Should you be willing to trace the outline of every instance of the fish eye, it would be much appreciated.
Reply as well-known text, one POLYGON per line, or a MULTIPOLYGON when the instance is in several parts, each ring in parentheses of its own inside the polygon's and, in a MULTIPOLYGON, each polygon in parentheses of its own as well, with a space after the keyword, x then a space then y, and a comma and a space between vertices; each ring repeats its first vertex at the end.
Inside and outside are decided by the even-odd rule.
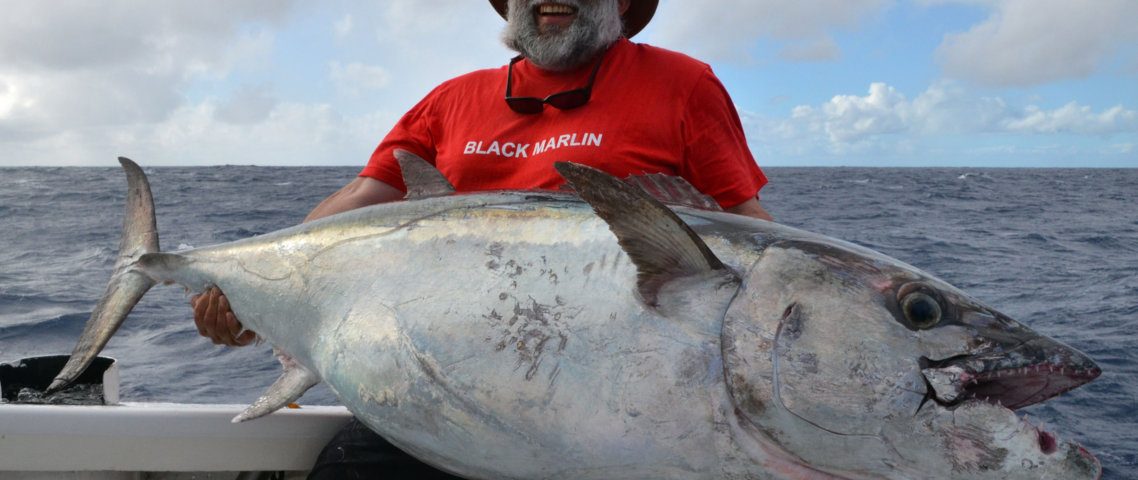
POLYGON ((938 324, 942 317, 942 310, 940 304, 936 299, 925 293, 919 291, 910 293, 904 297, 901 303, 903 313, 908 320, 918 329, 928 329, 938 324))

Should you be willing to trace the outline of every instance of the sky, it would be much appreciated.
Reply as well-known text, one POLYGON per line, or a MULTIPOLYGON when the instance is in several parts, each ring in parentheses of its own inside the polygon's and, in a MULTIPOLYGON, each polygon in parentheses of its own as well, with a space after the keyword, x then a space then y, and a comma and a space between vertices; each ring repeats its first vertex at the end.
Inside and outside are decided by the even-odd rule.
MULTIPOLYGON (((113 166, 121 154, 146 165, 362 165, 395 121, 439 82, 473 70, 504 65, 513 54, 498 40, 504 23, 484 0, 406 0, 352 1, 230 0, 222 3, 169 0, 42 1, 0 0, 0 139, 0 166, 113 166)), ((654 20, 633 40, 686 53, 711 65, 735 101, 758 164, 770 166, 1138 167, 1138 8, 1136 0, 662 0, 654 20)))

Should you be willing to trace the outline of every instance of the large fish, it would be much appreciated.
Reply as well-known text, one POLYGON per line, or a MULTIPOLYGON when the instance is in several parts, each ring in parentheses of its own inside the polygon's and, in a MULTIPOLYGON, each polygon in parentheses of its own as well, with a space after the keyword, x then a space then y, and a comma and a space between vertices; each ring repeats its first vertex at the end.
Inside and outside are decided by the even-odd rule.
POLYGON ((450 195, 446 184, 401 153, 413 199, 361 209, 241 241, 172 253, 159 252, 151 195, 143 171, 124 158, 130 189, 121 252, 107 291, 53 389, 66 385, 86 367, 150 286, 175 282, 197 292, 215 284, 225 292, 237 316, 285 355, 285 374, 236 421, 271 413, 323 380, 359 419, 409 453, 444 470, 473 479, 633 479, 903 478, 1094 479, 1102 473, 1097 459, 1081 447, 1026 422, 1011 411, 1068 391, 1100 375, 1095 362, 1073 349, 1041 335, 920 270, 861 247, 789 227, 720 212, 665 206, 638 188, 587 167, 558 163, 557 168, 580 195, 551 192, 506 192, 450 195))

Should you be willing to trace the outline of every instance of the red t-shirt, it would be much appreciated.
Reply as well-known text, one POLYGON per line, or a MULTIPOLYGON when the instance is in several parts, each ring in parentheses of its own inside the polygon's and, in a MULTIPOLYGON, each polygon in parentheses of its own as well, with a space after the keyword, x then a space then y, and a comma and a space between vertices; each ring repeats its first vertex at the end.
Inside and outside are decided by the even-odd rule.
MULTIPOLYGON (((767 180, 755 162, 747 146, 740 121, 731 99, 708 65, 678 53, 621 39, 604 56, 588 104, 564 112, 546 104, 543 113, 530 115, 513 112, 504 101, 507 67, 476 71, 445 82, 405 114, 377 148, 361 174, 405 190, 393 149, 406 149, 435 164, 459 191, 507 189, 555 189, 565 182, 551 165, 560 160, 590 165, 622 178, 632 174, 661 173, 680 176, 728 209, 756 196, 767 180)), ((585 86, 594 64, 561 73, 542 70, 524 60, 515 64, 512 95, 540 97, 585 86)))

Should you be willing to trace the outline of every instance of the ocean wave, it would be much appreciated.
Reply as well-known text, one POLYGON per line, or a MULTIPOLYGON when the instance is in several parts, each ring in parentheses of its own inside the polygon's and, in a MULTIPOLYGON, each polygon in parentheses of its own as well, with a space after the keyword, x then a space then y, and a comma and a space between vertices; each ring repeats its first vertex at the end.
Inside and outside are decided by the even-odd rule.
POLYGON ((1104 235, 1091 235, 1077 238, 1076 242, 1107 250, 1114 252, 1133 252, 1137 247, 1133 241, 1129 242, 1120 241, 1119 237, 1104 235))
POLYGON ((76 312, 52 316, 32 321, 16 322, 12 324, 6 324, 0 325, 0 340, 6 341, 18 339, 33 339, 37 343, 41 343, 50 338, 73 343, 82 331, 85 323, 90 318, 90 311, 85 312, 76 312))

